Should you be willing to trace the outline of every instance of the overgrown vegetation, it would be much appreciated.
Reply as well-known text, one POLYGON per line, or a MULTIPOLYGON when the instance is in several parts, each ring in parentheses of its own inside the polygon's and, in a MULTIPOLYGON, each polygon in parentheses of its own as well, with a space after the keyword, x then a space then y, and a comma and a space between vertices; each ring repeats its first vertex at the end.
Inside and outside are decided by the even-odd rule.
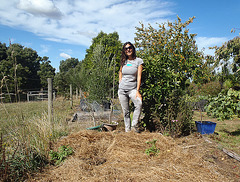
POLYGON ((209 99, 209 103, 206 107, 206 111, 208 115, 222 121, 226 119, 231 119, 235 116, 236 117, 240 117, 240 91, 235 91, 231 89, 229 89, 228 93, 225 95, 221 93, 216 97, 211 98, 209 99))
POLYGON ((4 181, 22 181, 27 178, 28 178, 29 173, 40 171, 41 171, 46 164, 48 164, 48 162, 47 158, 38 151, 32 147, 25 143, 17 143, 16 145, 8 144, 10 143, 4 141, 2 136, 1 134, 0 145, 0 178, 4 181))
POLYGON ((24 181, 32 172, 41 171, 44 166, 49 163, 48 156, 54 142, 60 137, 68 134, 69 130, 66 124, 66 116, 70 111, 69 103, 60 101, 55 101, 54 104, 55 109, 52 122, 49 122, 47 115, 47 102, 33 102, 21 103, 1 104, 0 111, 1 118, 0 119, 0 132, 2 136, 0 144, 0 169, 1 179, 8 181, 24 181))

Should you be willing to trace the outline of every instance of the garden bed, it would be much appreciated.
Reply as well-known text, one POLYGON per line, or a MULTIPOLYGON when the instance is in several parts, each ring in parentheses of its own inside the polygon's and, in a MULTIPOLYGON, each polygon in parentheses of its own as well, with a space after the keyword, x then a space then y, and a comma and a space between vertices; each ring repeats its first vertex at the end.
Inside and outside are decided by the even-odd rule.
POLYGON ((72 147, 75 153, 59 166, 50 166, 42 173, 35 175, 33 181, 189 181, 190 178, 193 181, 240 181, 240 163, 227 155, 219 148, 217 143, 210 139, 206 140, 207 139, 198 133, 194 133, 186 137, 175 139, 164 136, 158 133, 153 133, 145 132, 138 134, 131 132, 126 134, 123 127, 120 127, 113 132, 81 131, 73 134, 61 140, 55 145, 55 149, 64 145, 68 145, 72 147), (144 151, 149 147, 146 142, 156 139, 156 146, 160 152, 155 156, 148 156, 144 151))

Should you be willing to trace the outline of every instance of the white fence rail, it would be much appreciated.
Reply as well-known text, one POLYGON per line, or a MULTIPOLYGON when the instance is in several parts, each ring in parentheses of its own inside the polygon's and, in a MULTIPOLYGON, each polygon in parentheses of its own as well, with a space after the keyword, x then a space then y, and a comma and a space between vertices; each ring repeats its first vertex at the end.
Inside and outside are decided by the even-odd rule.
MULTIPOLYGON (((27 101, 30 102, 28 101, 32 101, 43 100, 41 101, 45 100, 48 100, 48 91, 46 90, 42 91, 29 91, 27 94, 27 101)), ((53 100, 55 100, 55 92, 53 92, 53 100)))

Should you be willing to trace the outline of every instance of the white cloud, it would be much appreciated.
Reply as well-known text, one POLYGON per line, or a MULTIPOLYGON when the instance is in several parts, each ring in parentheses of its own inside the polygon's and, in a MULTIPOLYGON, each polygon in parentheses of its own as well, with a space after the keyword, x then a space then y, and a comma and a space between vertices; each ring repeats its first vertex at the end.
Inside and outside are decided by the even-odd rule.
POLYGON ((65 53, 60 53, 60 56, 66 59, 71 58, 71 56, 65 53))
POLYGON ((24 30, 35 33, 37 35, 45 39, 57 42, 89 46, 93 37, 94 37, 101 31, 108 33, 118 31, 121 41, 133 41, 136 26, 139 26, 139 22, 154 24, 157 22, 161 22, 166 21, 167 17, 175 14, 170 10, 172 5, 165 0, 100 0, 58 0, 54 1, 50 0, 12 0, 7 3, 3 3, 4 7, 0 8, 0 12, 1 16, 0 20, 0 24, 18 28, 19 27, 24 30))
POLYGON ((45 17, 60 19, 62 16, 62 14, 59 9, 55 6, 51 0, 20 0, 19 4, 16 6, 20 9, 30 13, 34 15, 43 16, 47 16, 45 17))
POLYGON ((204 54, 209 55, 214 55, 214 51, 216 50, 213 49, 209 49, 209 47, 220 46, 229 40, 228 39, 227 37, 209 37, 211 38, 207 37, 198 37, 196 38, 196 42, 198 46, 198 47, 199 50, 203 50, 204 52, 204 54))

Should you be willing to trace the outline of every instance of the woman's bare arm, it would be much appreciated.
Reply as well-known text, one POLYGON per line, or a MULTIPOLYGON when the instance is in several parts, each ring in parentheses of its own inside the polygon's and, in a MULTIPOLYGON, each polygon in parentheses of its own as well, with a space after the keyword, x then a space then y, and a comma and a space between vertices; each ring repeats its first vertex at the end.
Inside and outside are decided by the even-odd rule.
POLYGON ((141 64, 140 66, 138 66, 137 81, 137 90, 136 97, 139 97, 142 101, 142 97, 141 94, 139 92, 141 84, 142 72, 143 68, 141 64))
POLYGON ((119 84, 121 82, 122 78, 122 67, 121 65, 119 72, 119 84))

